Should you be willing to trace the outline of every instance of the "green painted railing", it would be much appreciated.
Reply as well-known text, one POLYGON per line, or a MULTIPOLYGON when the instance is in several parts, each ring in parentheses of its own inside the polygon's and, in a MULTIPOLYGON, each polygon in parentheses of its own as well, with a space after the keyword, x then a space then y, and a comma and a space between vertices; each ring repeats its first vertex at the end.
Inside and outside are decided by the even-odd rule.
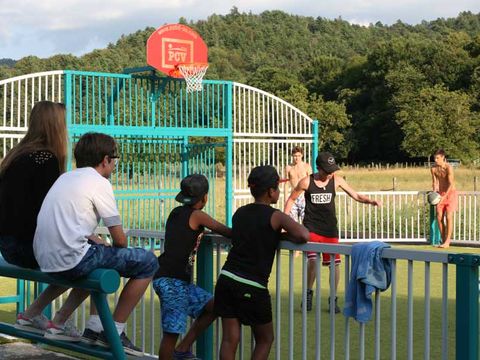
MULTIPOLYGON (((186 93, 185 81, 163 78, 151 74, 117 74, 75 71, 65 71, 65 99, 67 107, 67 123, 72 147, 82 134, 93 131, 107 133, 117 140, 120 157, 118 167, 111 179, 117 198, 124 226, 129 228, 162 231, 167 217, 172 208, 178 205, 174 200, 182 178, 191 173, 203 173, 210 181, 210 199, 206 211, 215 217, 215 167, 217 147, 228 147, 232 135, 231 114, 231 83, 222 81, 205 81, 203 92, 186 93)), ((72 168, 72 158, 68 168, 72 168)))
POLYGON ((430 228, 429 237, 429 241, 431 245, 440 245, 442 242, 437 220, 436 215, 436 207, 434 206, 430 206, 429 213, 429 230, 430 228))
POLYGON ((479 347, 479 274, 480 256, 469 254, 449 254, 449 263, 456 264, 456 360, 477 360, 480 358, 479 347))
MULTIPOLYGON (((476 360, 480 359, 479 346, 479 277, 480 255, 466 254, 448 254, 391 248, 385 257, 396 261, 406 260, 413 265, 414 261, 421 265, 421 261, 429 263, 442 262, 448 258, 449 266, 455 266, 456 276, 456 289, 455 302, 456 306, 455 351, 457 360, 476 360)), ((213 260, 213 251, 216 244, 229 245, 230 240, 217 235, 206 235, 198 255, 197 262, 197 284, 209 291, 213 290, 214 280, 213 273, 219 273, 218 263, 216 271, 214 271, 213 260)), ((351 256, 351 246, 307 243, 306 245, 295 245, 288 242, 282 242, 279 249, 321 252, 326 252, 339 253, 351 256)), ((212 359, 213 345, 213 330, 211 326, 197 344, 197 356, 207 359, 212 359)), ((371 338, 364 337, 363 342, 379 341, 379 337, 371 338)), ((436 347, 449 340, 447 339, 436 339, 436 347)), ((276 293, 278 307, 279 290, 271 288, 272 292, 276 293)), ((282 335, 277 331, 276 338, 286 342, 282 335)), ((396 282, 396 272, 392 272, 392 284, 396 282)), ((293 253, 290 253, 290 264, 285 266, 292 266, 293 253)), ((379 319, 380 312, 389 311, 377 308, 379 319)), ((280 267, 277 266, 277 279, 280 275, 279 271, 280 267)), ((308 334, 312 338, 318 335, 313 333, 308 334)), ((379 354, 381 359, 388 354, 379 354)), ((413 358, 413 353, 409 353, 409 358, 413 358)), ((435 314, 437 318, 443 314, 435 314)), ((293 346, 291 338, 289 346, 293 346)), ((405 317, 409 314, 400 314, 405 317)), ((440 283, 437 278, 435 283, 440 283)), ((391 295, 396 299, 397 295, 391 295)), ((281 346, 287 346, 283 342, 281 346)), ((287 281, 285 278, 280 281, 287 281)), ((294 276, 292 271, 290 276, 294 276)), ((330 329, 333 333, 335 329, 330 329)), ((448 337, 446 333, 442 335, 448 337)))

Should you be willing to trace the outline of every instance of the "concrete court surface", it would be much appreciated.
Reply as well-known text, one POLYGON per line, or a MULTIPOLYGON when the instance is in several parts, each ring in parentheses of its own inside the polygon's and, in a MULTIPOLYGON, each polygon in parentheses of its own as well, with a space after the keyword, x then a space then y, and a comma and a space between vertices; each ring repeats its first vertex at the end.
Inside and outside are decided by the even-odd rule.
POLYGON ((21 342, 10 342, 6 343, 0 344, 0 360, 59 360, 78 359, 67 355, 46 350, 39 346, 36 346, 29 343, 21 342))

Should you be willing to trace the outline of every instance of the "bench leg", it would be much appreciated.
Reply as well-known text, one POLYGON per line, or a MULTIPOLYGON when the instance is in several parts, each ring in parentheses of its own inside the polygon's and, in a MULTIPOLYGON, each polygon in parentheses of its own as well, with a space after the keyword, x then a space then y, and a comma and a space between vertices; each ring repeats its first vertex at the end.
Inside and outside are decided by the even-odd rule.
POLYGON ((23 280, 17 279, 17 298, 18 296, 16 310, 17 310, 17 314, 25 311, 25 280, 23 280))
POLYGON ((113 355, 115 360, 122 360, 126 359, 125 353, 122 345, 116 328, 114 322, 109 306, 108 307, 107 295, 105 294, 92 291, 91 295, 96 307, 102 323, 104 329, 104 333, 110 345, 110 349, 113 355))
MULTIPOLYGON (((49 319, 53 320, 52 311, 52 303, 51 303, 43 310, 43 314, 49 319)), ((38 283, 38 287, 37 289, 38 291, 35 297, 36 298, 44 291, 45 291, 49 284, 42 283, 38 283)))

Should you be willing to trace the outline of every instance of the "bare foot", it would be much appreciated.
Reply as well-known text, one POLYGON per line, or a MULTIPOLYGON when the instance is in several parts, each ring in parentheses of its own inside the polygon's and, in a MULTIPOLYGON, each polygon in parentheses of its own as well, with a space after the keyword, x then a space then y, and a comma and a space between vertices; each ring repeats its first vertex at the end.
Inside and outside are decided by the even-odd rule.
POLYGON ((450 244, 448 243, 444 243, 440 245, 439 244, 438 248, 442 248, 445 249, 449 248, 450 244))

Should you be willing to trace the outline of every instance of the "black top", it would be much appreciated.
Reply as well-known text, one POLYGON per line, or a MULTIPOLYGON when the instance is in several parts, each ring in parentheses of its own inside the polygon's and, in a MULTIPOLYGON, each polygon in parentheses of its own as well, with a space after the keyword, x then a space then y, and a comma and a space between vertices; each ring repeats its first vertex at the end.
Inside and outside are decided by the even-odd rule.
POLYGON ((13 236, 20 242, 26 244, 33 244, 33 239, 36 227, 38 214, 43 201, 47 193, 60 174, 58 161, 55 155, 48 151, 37 151, 22 155, 11 164, 0 180, 0 235, 5 236, 13 236))
POLYGON ((171 212, 167 220, 166 227, 164 252, 158 257, 159 269, 154 278, 165 277, 174 278, 190 282, 197 249, 200 243, 202 233, 204 229, 194 230, 190 228, 189 221, 190 217, 195 209, 187 205, 174 208, 171 212))
POLYGON ((232 247, 223 268, 224 269, 244 278, 255 281, 265 286, 267 286, 275 254, 280 238, 281 230, 275 231, 271 226, 271 218, 274 212, 279 210, 267 205, 253 203, 239 208, 235 213, 232 219, 232 247))
POLYGON ((325 187, 318 187, 315 183, 313 173, 310 177, 310 183, 308 188, 305 192, 305 200, 306 204, 305 209, 305 214, 303 222, 304 226, 311 232, 327 237, 338 238, 338 232, 335 205, 335 198, 336 194, 335 189, 335 183, 333 178, 329 180, 325 187))

